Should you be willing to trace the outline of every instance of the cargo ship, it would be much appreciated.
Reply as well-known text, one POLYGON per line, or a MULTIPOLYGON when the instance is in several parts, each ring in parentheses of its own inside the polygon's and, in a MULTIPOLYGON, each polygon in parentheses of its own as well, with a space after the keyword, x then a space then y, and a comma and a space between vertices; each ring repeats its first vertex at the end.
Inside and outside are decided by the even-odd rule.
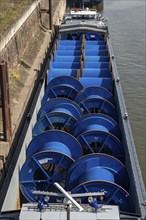
POLYGON ((83 5, 83 3, 85 7, 90 7, 97 6, 103 4, 103 0, 73 0, 75 1, 71 0, 68 0, 67 2, 67 6, 73 8, 78 7, 76 8, 81 8, 83 5))
POLYGON ((145 190, 140 169, 124 100, 114 54, 113 52, 108 29, 107 19, 98 14, 96 10, 85 8, 80 9, 73 9, 67 12, 62 23, 59 27, 52 52, 48 57, 49 68, 45 74, 46 76, 42 82, 37 101, 35 105, 33 113, 29 119, 29 124, 17 161, 17 166, 14 171, 13 176, 9 184, 9 188, 2 205, 2 209, 1 218, 12 218, 22 220, 42 219, 59 220, 77 220, 86 219, 95 220, 99 219, 104 220, 116 220, 125 219, 142 220, 146 219, 146 203, 145 190), (12 210, 18 196, 16 190, 20 185, 20 191, 21 209, 16 212, 8 212, 8 210, 12 210), (10 194, 13 199, 10 199, 10 194))

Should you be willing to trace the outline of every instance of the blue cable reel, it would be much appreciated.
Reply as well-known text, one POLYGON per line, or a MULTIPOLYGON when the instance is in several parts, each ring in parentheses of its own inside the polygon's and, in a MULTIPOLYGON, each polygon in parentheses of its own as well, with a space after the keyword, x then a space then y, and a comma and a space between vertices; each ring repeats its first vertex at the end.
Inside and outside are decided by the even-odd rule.
POLYGON ((124 163, 125 159, 125 156, 124 149, 120 140, 119 139, 121 136, 120 130, 118 125, 114 120, 109 117, 102 114, 92 114, 84 116, 74 125, 72 129, 72 133, 77 139, 80 143, 84 151, 84 154, 99 153, 103 153, 114 156, 124 163))
POLYGON ((38 120, 34 127, 32 131, 32 136, 34 137, 43 132, 49 130, 55 130, 55 129, 64 131, 68 133, 71 133, 71 128, 77 121, 78 120, 74 117, 68 114, 59 112, 54 112, 52 113, 48 113, 46 114, 38 120))
POLYGON ((87 99, 84 99, 81 103, 80 101, 79 105, 84 115, 92 113, 101 113, 109 116, 115 120, 116 121, 118 121, 118 116, 117 111, 114 105, 108 101, 104 99, 98 98, 91 98, 87 99))
POLYGON ((125 156, 124 149, 121 142, 120 141, 117 137, 110 133, 102 131, 88 131, 81 134, 77 137, 75 138, 78 140, 82 147, 85 155, 86 154, 101 153, 102 153, 110 155, 116 158, 122 162, 123 164, 125 160, 125 156))
POLYGON ((81 83, 75 78, 71 76, 58 76, 50 81, 46 89, 45 94, 42 100, 42 104, 44 104, 47 100, 58 97, 62 97, 67 98, 73 100, 77 94, 83 87, 81 83))
POLYGON ((121 132, 118 124, 115 120, 108 116, 100 113, 90 114, 86 115, 79 119, 72 129, 72 134, 76 137, 80 134, 84 132, 95 130, 100 131, 108 132, 114 135, 118 138, 121 139, 121 132))
POLYGON ((70 133, 71 128, 80 117, 81 119, 82 113, 82 112, 79 106, 74 102, 68 99, 62 98, 55 98, 57 99, 52 99, 43 105, 38 113, 38 120, 33 129, 33 137, 46 130, 50 130, 54 129, 63 130, 69 133, 70 133))
MULTIPOLYGON (((66 173, 69 168, 74 161, 83 155, 82 149, 78 141, 74 137, 67 133, 62 131, 55 130, 53 131, 47 131, 40 134, 31 141, 29 145, 26 153, 27 155, 27 159, 23 165, 19 176, 20 188, 25 197, 28 201, 37 202, 37 198, 32 192, 32 190, 48 191, 51 192, 56 191, 56 189, 52 183, 57 182, 63 186, 64 184, 66 173)), ((57 198, 51 197, 49 202, 55 202, 57 198)))
POLYGON ((77 95, 75 99, 75 102, 77 102, 81 108, 83 112, 83 114, 98 113, 102 113, 108 115, 114 119, 114 120, 118 121, 118 116, 117 111, 115 107, 115 102, 112 93, 103 87, 91 86, 92 87, 87 87, 81 90, 77 95))
MULTIPOLYGON (((80 158, 72 165, 68 171, 66 178, 66 190, 71 191, 71 193, 105 192, 105 196, 95 198, 98 204, 103 204, 118 205, 121 211, 127 212, 132 211, 130 194, 126 191, 129 190, 129 183, 130 183, 128 175, 126 169, 122 163, 115 158, 104 154, 90 154, 92 155, 87 155, 80 158)), ((81 199, 83 203, 88 203, 88 199, 89 198, 85 197, 81 199)))
POLYGON ((86 99, 93 98, 97 98, 97 99, 101 98, 106 100, 113 104, 115 107, 115 101, 113 97, 113 95, 110 91, 103 87, 97 86, 88 86, 90 87, 86 87, 81 90, 77 95, 75 99, 76 102, 79 103, 86 99))
POLYGON ((42 106, 39 111, 37 117, 38 119, 42 117, 47 113, 54 112, 59 112, 63 113, 63 112, 67 114, 71 115, 77 119, 77 121, 80 117, 81 119, 82 113, 82 112, 79 106, 74 101, 64 98, 54 98, 56 99, 52 99, 47 102, 43 105, 42 106))

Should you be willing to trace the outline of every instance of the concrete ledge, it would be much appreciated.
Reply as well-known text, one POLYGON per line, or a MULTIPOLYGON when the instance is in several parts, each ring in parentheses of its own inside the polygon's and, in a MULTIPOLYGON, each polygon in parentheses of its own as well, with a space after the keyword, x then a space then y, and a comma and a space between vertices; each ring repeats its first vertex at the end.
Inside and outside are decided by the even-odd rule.
MULTIPOLYGON (((22 117, 28 101, 33 88, 34 83, 37 77, 37 73, 36 70, 39 70, 47 49, 51 41, 52 31, 49 30, 44 33, 45 36, 42 44, 41 44, 39 52, 35 54, 35 58, 32 64, 31 65, 29 70, 26 70, 27 74, 25 74, 26 80, 24 85, 20 92, 18 94, 18 98, 14 104, 13 102, 13 108, 11 108, 11 112, 12 130, 12 142, 22 117)), ((66 6, 66 0, 60 0, 59 3, 55 9, 54 15, 53 18, 53 23, 54 25, 58 25, 64 14, 66 6)), ((5 142, 4 142, 0 140, 0 155, 2 155, 6 158, 8 154, 10 149, 11 143, 5 142)), ((0 163, 0 171, 3 167, 1 161, 0 163)), ((1 111, 0 114, 0 123, 2 120, 1 115, 1 111)), ((31 14, 29 13, 33 11, 32 9, 26 14, 31 14)), ((14 44, 13 41, 12 44, 14 44)))
POLYGON ((28 18, 36 8, 38 5, 42 0, 36 0, 24 14, 15 24, 14 23, 10 30, 7 31, 9 32, 5 32, 7 33, 3 35, 0 41, 0 53, 3 50, 8 43, 13 37, 19 29, 28 18))

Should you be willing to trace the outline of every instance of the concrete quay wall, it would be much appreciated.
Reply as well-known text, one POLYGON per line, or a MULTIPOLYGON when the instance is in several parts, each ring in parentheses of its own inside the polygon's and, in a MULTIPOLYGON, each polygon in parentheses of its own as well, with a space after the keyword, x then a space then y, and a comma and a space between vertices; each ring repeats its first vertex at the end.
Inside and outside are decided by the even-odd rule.
MULTIPOLYGON (((18 116, 20 111, 22 115, 22 107, 24 108, 25 106, 18 105, 20 101, 20 95, 23 91, 28 79, 31 75, 36 75, 36 70, 39 70, 40 65, 43 59, 43 55, 41 56, 39 61, 37 58, 37 64, 34 66, 35 59, 43 44, 47 34, 48 38, 47 47, 51 41, 51 37, 54 31, 49 29, 49 15, 47 12, 49 9, 49 1, 43 0, 36 0, 30 7, 22 16, 19 20, 14 23, 0 38, 0 63, 2 60, 7 61, 8 68, 9 88, 10 98, 11 114, 12 134, 14 137, 14 131, 16 130, 19 123, 15 116, 17 111, 18 116), (41 10, 44 11, 42 14, 41 10), (32 70, 33 66, 35 68, 32 70)), ((66 0, 56 0, 52 2, 53 15, 52 17, 53 23, 53 27, 59 24, 60 20, 63 16, 65 11, 66 5, 66 0)), ((3 138, 2 118, 2 114, 0 110, 0 142, 3 138)), ((2 149, 1 142, 0 145, 0 155, 3 155, 2 149)), ((23 99, 23 100, 25 104, 25 99, 23 99)), ((33 84, 33 81, 30 83, 33 84)), ((32 80, 34 80, 32 76, 32 80)))
MULTIPOLYGON (((43 0, 36 0, 30 7, 22 16, 22 17, 13 24, 11 26, 1 37, 0 40, 0 61, 4 60, 8 61, 8 69, 12 69, 21 59, 21 58, 26 50, 29 46, 34 40, 37 35, 38 38, 39 33, 44 28, 46 32, 48 28, 49 30, 49 15, 47 12, 41 13, 41 9, 46 9, 46 11, 49 10, 49 1, 43 0)), ((56 20, 58 20, 60 15, 59 14, 65 10, 61 10, 62 1, 56 0, 57 1, 52 1, 53 9, 53 23, 55 26, 58 21, 56 20)))
MULTIPOLYGON (((37 77, 37 70, 39 71, 41 65, 48 47, 51 41, 53 34, 53 30, 49 30, 49 15, 46 13, 41 14, 41 18, 38 16, 39 8, 44 9, 48 9, 48 5, 46 5, 47 0, 41 0, 34 9, 24 21, 20 28, 18 28, 18 23, 14 24, 11 30, 9 30, 4 34, 8 36, 7 37, 1 46, 0 56, 0 60, 5 59, 8 63, 9 83, 13 90, 10 90, 11 111, 11 115, 13 131, 13 137, 21 120, 21 119, 31 93, 35 81, 37 77), (25 59, 29 62, 30 68, 21 68, 20 58, 25 59), (29 57, 26 52, 30 50, 30 46, 34 48, 31 54, 31 58, 29 61, 29 57), (19 71, 15 77, 13 75, 13 69, 19 71), (36 50, 37 45, 35 43, 36 41, 39 45, 38 53, 36 50), (15 33, 14 28, 16 24, 18 29, 15 33), (43 36, 39 42, 39 35, 43 36), (10 39, 10 31, 12 35, 10 39), (19 85, 19 84, 21 84, 21 89, 19 85)), ((19 171, 22 166, 26 156, 26 147, 31 139, 31 130, 36 119, 36 111, 32 117, 32 121, 28 130, 28 135, 26 135, 25 140, 23 144, 22 149, 17 159, 17 163, 13 169, 13 175, 10 170, 3 169, 4 177, 5 177, 0 191, 1 197, 0 207, 2 211, 5 211, 19 209, 21 205, 20 197, 19 180, 19 171), (12 175, 12 178, 9 177, 12 175)), ((53 3, 53 25, 58 25, 63 17, 65 11, 66 5, 66 0, 54 0, 53 3)), ((7 164, 8 158, 11 159, 9 154, 11 147, 11 143, 6 143, 0 140, 0 154, 5 156, 5 164, 7 164)), ((11 161, 9 165, 5 167, 10 166, 12 171, 13 162, 11 161)), ((43 93, 38 101, 38 107, 40 107, 40 100, 43 95, 43 93)), ((1 175, 0 176, 0 180, 2 180, 1 175)), ((44 91, 43 87, 41 91, 44 91)))

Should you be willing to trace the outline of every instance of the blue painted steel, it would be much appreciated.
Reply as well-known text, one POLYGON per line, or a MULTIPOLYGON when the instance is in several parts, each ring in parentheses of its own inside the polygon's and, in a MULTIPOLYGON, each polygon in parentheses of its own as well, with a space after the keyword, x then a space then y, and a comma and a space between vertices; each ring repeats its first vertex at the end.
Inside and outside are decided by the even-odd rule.
POLYGON ((111 71, 107 70, 107 69, 93 68, 83 68, 82 75, 84 77, 88 77, 86 76, 90 77, 94 76, 98 77, 98 74, 100 77, 100 73, 101 74, 105 75, 104 74, 110 75, 111 78, 111 71))
POLYGON ((65 130, 65 131, 70 133, 71 128, 75 123, 82 115, 82 112, 78 105, 74 102, 70 100, 62 98, 55 98, 57 99, 52 99, 44 104, 41 108, 38 113, 38 120, 33 129, 33 137, 46 130, 58 129, 59 130, 65 130))
POLYGON ((67 170, 76 159, 83 155, 83 152, 79 143, 74 137, 66 133, 61 131, 56 130, 54 131, 48 131, 40 134, 31 141, 28 147, 27 152, 27 159, 22 168, 20 174, 20 183, 21 189, 25 197, 30 201, 36 201, 35 195, 30 192, 33 190, 41 190, 48 191, 52 189, 54 181, 60 182, 64 181, 67 170))
POLYGON ((84 64, 84 68, 96 68, 105 69, 109 69, 109 62, 86 62, 85 60, 84 64))
MULTIPOLYGON (((107 56, 84 56, 84 61, 87 62, 109 62, 109 57, 107 56)), ((92 47, 93 49, 93 46, 92 47)))
POLYGON ((81 50, 81 45, 76 45, 78 46, 74 45, 58 45, 57 50, 81 50))
MULTIPOLYGON (((94 205, 97 207, 97 203, 106 204, 119 205, 120 210, 127 212, 132 211, 131 205, 132 203, 128 193, 129 187, 129 178, 126 170, 123 164, 125 159, 124 147, 122 144, 121 132, 118 124, 118 116, 114 100, 113 87, 114 86, 108 49, 104 35, 93 33, 85 33, 84 36, 80 33, 72 33, 68 36, 67 33, 62 36, 63 40, 59 40, 57 44, 57 49, 53 54, 53 58, 50 64, 50 68, 48 72, 48 84, 42 102, 42 106, 38 114, 38 120, 33 129, 33 138, 27 149, 27 159, 22 168, 20 174, 20 185, 23 195, 30 201, 37 202, 37 198, 32 194, 32 190, 55 191, 53 183, 58 182, 66 189, 73 193, 96 192, 106 192, 103 198, 97 197, 94 205), (68 37, 75 39, 75 37, 81 40, 67 40, 68 37)), ((81 198, 81 202, 87 203, 89 198, 81 198)), ((55 197, 51 197, 50 202, 57 202, 55 197)))
MULTIPOLYGON (((105 196, 103 200, 101 202, 100 198, 101 197, 97 198, 98 202, 102 204, 118 204, 121 210, 127 211, 131 210, 131 204, 130 197, 127 191, 125 191, 129 189, 129 178, 125 168, 118 160, 113 157, 102 154, 93 154, 91 155, 87 155, 81 158, 72 165, 68 171, 66 179, 66 188, 73 193, 96 192, 100 192, 105 191, 105 196)), ((87 198, 83 198, 81 202, 87 203, 87 198)))
MULTIPOLYGON (((59 152, 59 150, 55 152, 52 150, 53 151, 48 151, 40 152, 32 156, 26 160, 21 170, 19 177, 20 187, 23 194, 28 201, 36 202, 37 201, 37 197, 33 194, 32 195, 32 190, 50 191, 54 190, 53 183, 57 181, 61 184, 65 177, 66 172, 67 170, 71 165, 74 161, 72 158, 59 152)), ((53 203, 53 200, 49 200, 52 201, 53 203)))
POLYGON ((60 97, 67 98, 73 100, 74 100, 74 99, 78 92, 79 91, 74 88, 66 85, 57 85, 59 86, 54 86, 54 87, 47 90, 47 94, 46 92, 45 95, 42 100, 42 104, 43 104, 50 99, 60 97))
POLYGON ((81 56, 81 51, 79 50, 74 50, 76 51, 70 50, 58 50, 58 52, 57 50, 55 54, 57 57, 57 55, 61 56, 59 55, 66 56, 81 56))
POLYGON ((124 149, 121 142, 117 137, 110 133, 102 131, 96 131, 92 130, 80 134, 76 137, 77 139, 80 143, 81 144, 85 154, 98 153, 103 153, 114 156, 116 158, 122 162, 124 163, 125 159, 125 156, 124 149))
MULTIPOLYGON (((85 50, 84 52, 84 56, 107 56, 108 55, 108 51, 106 50, 85 50)), ((94 45, 93 44, 93 46, 94 46, 94 45)))
POLYGON ((62 98, 55 98, 57 99, 52 99, 48 102, 47 102, 43 105, 42 106, 38 113, 38 116, 36 117, 40 118, 46 114, 46 113, 53 112, 65 113, 70 115, 74 117, 78 120, 82 116, 82 112, 78 105, 73 101, 68 99, 62 98))
MULTIPOLYGON (((55 78, 61 76, 70 76, 76 78, 77 77, 77 73, 78 69, 75 69, 75 71, 65 71, 65 69, 61 69, 61 71, 56 72, 58 71, 52 72, 51 72, 48 78, 48 80, 49 82, 55 78)), ((71 70, 70 68, 69 70, 71 70)))
POLYGON ((72 129, 72 134, 76 137, 81 134, 85 132, 96 131, 101 131, 113 134, 114 135, 118 138, 121 139, 121 134, 119 126, 117 122, 110 117, 106 115, 98 113, 99 114, 90 114, 86 115, 79 119, 72 129))
POLYGON ((86 42, 85 40, 85 45, 106 45, 106 42, 102 40, 101 41, 97 41, 87 40, 86 42))
POLYGON ((108 155, 102 154, 90 154, 92 155, 87 155, 82 157, 75 162, 70 168, 68 171, 66 179, 66 186, 68 190, 71 190, 77 186, 86 182, 91 181, 102 181, 102 180, 115 183, 127 190, 129 189, 130 181, 125 167, 120 161, 113 157, 108 155))
POLYGON ((43 132, 47 130, 54 130, 54 129, 66 131, 67 133, 71 133, 71 127, 76 123, 77 119, 70 115, 66 113, 58 112, 51 112, 46 114, 38 120, 34 127, 32 131, 32 136, 34 137, 43 132))
POLYGON ((98 204, 97 199, 95 198, 90 202, 90 206, 94 208, 95 208, 95 212, 97 212, 97 211, 100 207, 98 204))
MULTIPOLYGON (((107 181, 90 181, 83 184, 81 184, 75 188, 71 191, 72 194, 93 192, 101 192, 105 191, 106 193, 106 195, 103 200, 99 197, 97 201, 99 204, 114 205, 118 205, 120 210, 121 211, 125 212, 134 213, 134 209, 133 202, 128 192, 118 185, 111 182, 112 183, 108 183, 107 181)), ((85 197, 84 197, 81 202, 84 203, 88 203, 88 199, 85 197)))
POLYGON ((77 140, 71 135, 63 131, 55 130, 53 131, 47 131, 40 134, 31 141, 27 149, 27 153, 26 151, 27 157, 29 157, 41 151, 47 151, 51 149, 51 150, 54 148, 59 150, 56 150, 60 153, 66 153, 66 155, 71 156, 73 160, 75 160, 81 156, 82 156, 83 152, 81 146, 77 140))
POLYGON ((80 82, 76 79, 72 77, 66 76, 59 76, 61 77, 57 77, 50 82, 49 83, 46 90, 47 93, 47 89, 53 88, 53 87, 58 85, 58 86, 62 85, 66 85, 70 87, 74 88, 78 91, 80 91, 83 87, 80 82))
POLYGON ((65 62, 63 61, 68 62, 79 62, 81 58, 80 56, 58 56, 57 54, 55 58, 54 56, 54 61, 59 62, 65 62))
POLYGON ((74 99, 77 94, 83 87, 81 83, 76 79, 74 77, 68 76, 59 76, 50 81, 50 82, 47 87, 46 90, 45 94, 42 100, 42 104, 43 104, 48 100, 52 98, 61 97, 69 98, 70 99, 74 100, 74 99))
POLYGON ((79 69, 80 67, 80 62, 51 62, 50 66, 53 68, 62 69, 73 69, 71 68, 75 69, 79 69))
POLYGON ((117 111, 114 105, 110 102, 104 99, 100 98, 88 98, 86 99, 85 99, 79 103, 79 105, 81 108, 83 112, 83 114, 96 113, 102 113, 107 115, 114 119, 116 121, 118 121, 118 116, 117 111))
POLYGON ((79 103, 86 99, 95 98, 99 98, 107 100, 113 104, 114 105, 115 105, 115 101, 114 100, 113 95, 110 91, 103 87, 93 86, 89 86, 91 87, 86 87, 81 90, 77 95, 75 99, 75 102, 79 103))
POLYGON ((66 76, 64 75, 75 77, 76 78, 77 77, 77 73, 78 69, 57 69, 51 68, 49 72, 48 79, 49 82, 53 79, 59 76, 66 76))
POLYGON ((93 45, 95 46, 88 44, 90 45, 86 44, 88 45, 85 45, 85 50, 106 50, 107 49, 106 45, 93 45))
POLYGON ((107 89, 111 92, 112 92, 113 88, 112 79, 108 78, 104 78, 88 77, 80 77, 79 80, 83 86, 84 87, 95 86, 99 86, 103 87, 107 89))
POLYGON ((86 70, 85 72, 83 68, 82 78, 83 77, 88 77, 92 78, 92 77, 96 78, 95 77, 107 78, 111 78, 112 77, 111 72, 107 69, 100 69, 102 70, 95 72, 97 71, 92 71, 88 70, 88 66, 86 69, 86 70), (105 71, 100 71, 103 70, 105 71))
POLYGON ((72 45, 77 46, 82 44, 82 41, 80 40, 60 40, 59 42, 58 40, 58 45, 66 45, 64 46, 68 45, 71 46, 72 45))

